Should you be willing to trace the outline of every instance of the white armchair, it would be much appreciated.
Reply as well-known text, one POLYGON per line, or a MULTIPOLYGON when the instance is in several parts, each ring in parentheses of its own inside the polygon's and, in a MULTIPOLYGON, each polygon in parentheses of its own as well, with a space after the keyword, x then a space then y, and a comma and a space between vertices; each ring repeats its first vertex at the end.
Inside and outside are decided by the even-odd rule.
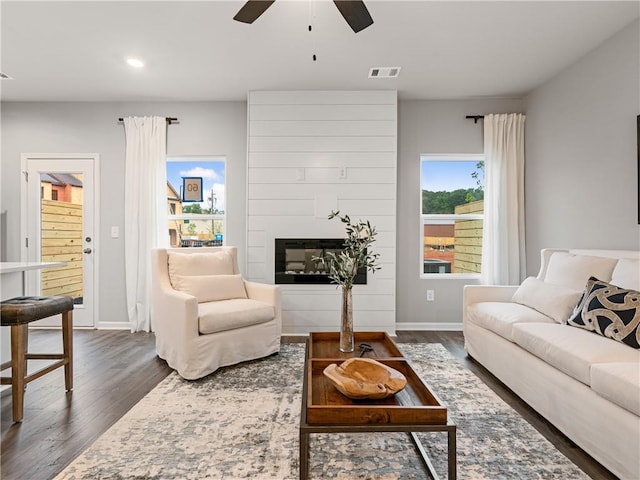
POLYGON ((206 376, 221 367, 266 356, 279 351, 281 330, 281 303, 279 287, 247 281, 240 276, 237 264, 237 251, 235 247, 154 249, 152 263, 152 294, 151 321, 156 337, 156 352, 162 358, 184 378, 191 380, 206 376))

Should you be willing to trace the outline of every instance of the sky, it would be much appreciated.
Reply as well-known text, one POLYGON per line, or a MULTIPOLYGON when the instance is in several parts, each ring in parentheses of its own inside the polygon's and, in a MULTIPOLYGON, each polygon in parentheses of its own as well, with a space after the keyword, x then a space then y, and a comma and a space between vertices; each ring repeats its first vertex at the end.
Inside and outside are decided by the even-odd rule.
POLYGON ((210 204, 208 198, 213 190, 216 200, 216 206, 218 210, 225 211, 225 161, 189 160, 171 159, 171 161, 167 161, 167 179, 180 195, 182 192, 182 177, 203 177, 203 201, 201 204, 202 208, 209 208, 210 204))
MULTIPOLYGON (((476 171, 476 160, 470 161, 421 161, 421 185, 423 190, 436 191, 452 191, 459 189, 477 188, 478 186, 471 174, 476 171)), ((480 180, 484 184, 483 171, 480 171, 480 180)))

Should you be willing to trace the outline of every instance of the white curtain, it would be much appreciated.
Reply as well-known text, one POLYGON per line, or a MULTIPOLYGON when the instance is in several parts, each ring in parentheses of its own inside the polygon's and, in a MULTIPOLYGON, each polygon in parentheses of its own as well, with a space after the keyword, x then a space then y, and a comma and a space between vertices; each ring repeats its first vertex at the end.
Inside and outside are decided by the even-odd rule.
POLYGON ((524 198, 524 136, 525 114, 491 114, 484 117, 485 186, 482 261, 482 283, 491 285, 496 284, 513 285, 521 283, 525 272, 524 198))
POLYGON ((126 140, 125 187, 125 252, 126 294, 128 314, 132 332, 141 331, 150 331, 150 299, 151 249, 160 246, 166 246, 168 233, 167 220, 166 167, 166 136, 167 126, 165 117, 126 117, 124 121, 126 140))

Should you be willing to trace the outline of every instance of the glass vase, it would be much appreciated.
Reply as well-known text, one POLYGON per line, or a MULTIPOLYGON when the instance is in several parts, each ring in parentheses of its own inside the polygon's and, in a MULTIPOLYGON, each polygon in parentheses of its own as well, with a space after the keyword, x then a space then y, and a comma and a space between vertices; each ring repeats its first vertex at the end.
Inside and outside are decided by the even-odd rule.
POLYGON ((342 288, 342 307, 341 318, 340 341, 339 348, 341 352, 354 352, 353 312, 352 303, 352 288, 342 288))

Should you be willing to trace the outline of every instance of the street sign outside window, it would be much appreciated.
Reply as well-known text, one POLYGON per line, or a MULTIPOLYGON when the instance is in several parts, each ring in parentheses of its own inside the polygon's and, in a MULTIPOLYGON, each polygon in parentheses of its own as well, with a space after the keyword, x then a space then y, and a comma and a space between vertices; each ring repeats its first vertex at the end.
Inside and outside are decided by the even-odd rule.
POLYGON ((203 178, 201 177, 183 177, 182 202, 203 202, 203 188, 202 190, 203 178))

